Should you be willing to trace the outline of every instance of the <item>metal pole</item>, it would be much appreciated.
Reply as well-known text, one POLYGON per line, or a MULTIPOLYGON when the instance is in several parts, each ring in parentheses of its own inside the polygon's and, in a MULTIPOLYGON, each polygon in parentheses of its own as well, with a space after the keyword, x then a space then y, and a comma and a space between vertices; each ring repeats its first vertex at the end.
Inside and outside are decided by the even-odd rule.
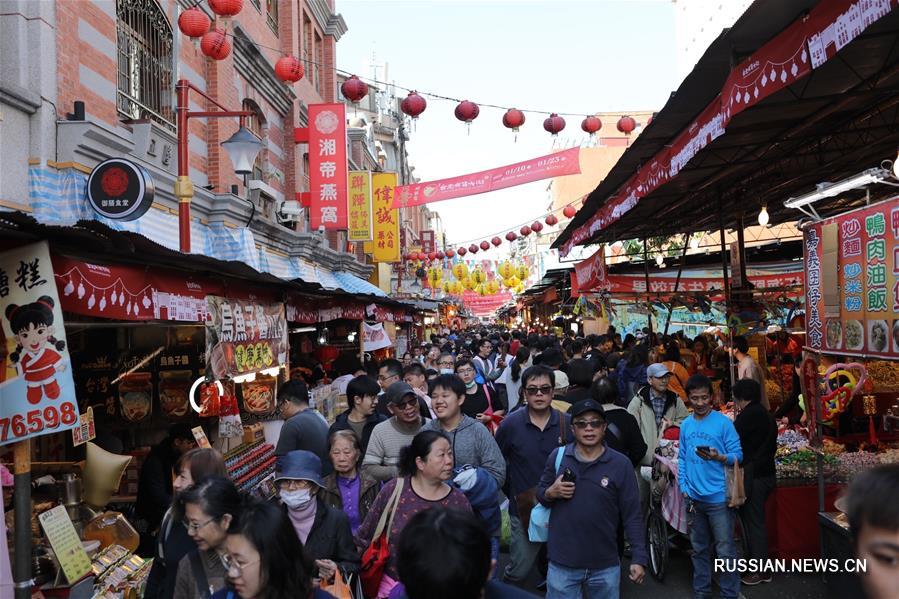
MULTIPOLYGON (((679 287, 679 282, 681 278, 683 269, 685 265, 685 259, 687 251, 690 234, 685 234, 684 241, 684 245, 679 266, 675 284, 673 294, 677 294, 679 287)), ((667 335, 672 317, 673 313, 673 304, 672 302, 666 321, 663 335, 667 335)))
POLYGON ((193 195, 193 185, 189 176, 188 116, 189 106, 188 98, 190 86, 187 80, 182 79, 177 82, 176 88, 177 164, 178 172, 174 187, 174 193, 179 205, 179 245, 181 253, 190 253, 191 249, 190 218, 190 205, 193 195))
POLYGON ((644 269, 647 298, 647 316, 649 332, 649 336, 651 337, 653 329, 652 321, 651 304, 650 283, 647 238, 644 238, 644 269))
POLYGON ((15 559, 14 570, 15 589, 14 593, 15 599, 27 599, 31 597, 32 583, 31 492, 31 440, 27 439, 17 443, 14 447, 14 497, 13 501, 15 529, 14 536, 15 559))

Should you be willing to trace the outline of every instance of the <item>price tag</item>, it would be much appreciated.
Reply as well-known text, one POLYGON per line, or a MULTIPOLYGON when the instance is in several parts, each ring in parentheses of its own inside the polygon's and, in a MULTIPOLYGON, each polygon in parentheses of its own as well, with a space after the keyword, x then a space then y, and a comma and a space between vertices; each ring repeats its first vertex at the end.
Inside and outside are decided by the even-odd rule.
POLYGON ((64 506, 60 505, 52 509, 44 512, 39 516, 39 520, 46 536, 69 583, 73 584, 91 571, 91 561, 86 553, 64 506))
POLYGON ((73 446, 78 446, 95 439, 96 435, 95 425, 92 407, 88 407, 86 413, 80 416, 80 425, 72 429, 73 446))

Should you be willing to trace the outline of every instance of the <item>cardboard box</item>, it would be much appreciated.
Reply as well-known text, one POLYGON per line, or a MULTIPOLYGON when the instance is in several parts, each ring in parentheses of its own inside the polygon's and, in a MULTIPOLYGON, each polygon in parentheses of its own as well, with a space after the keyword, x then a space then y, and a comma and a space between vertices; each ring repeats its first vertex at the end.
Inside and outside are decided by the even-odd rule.
POLYGON ((264 439, 264 431, 261 423, 256 423, 252 425, 243 426, 243 444, 250 444, 264 439))

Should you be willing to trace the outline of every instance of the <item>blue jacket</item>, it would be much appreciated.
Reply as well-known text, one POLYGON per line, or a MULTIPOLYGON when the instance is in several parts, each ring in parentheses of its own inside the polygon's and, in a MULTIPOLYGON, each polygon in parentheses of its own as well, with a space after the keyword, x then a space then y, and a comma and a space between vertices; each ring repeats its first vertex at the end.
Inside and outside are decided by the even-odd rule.
POLYGON ((453 485, 464 493, 470 504, 473 512, 486 524, 489 533, 493 536, 498 536, 501 528, 501 516, 499 504, 499 489, 495 480, 488 470, 478 467, 463 467, 455 470, 454 475, 453 485), (461 484, 460 473, 468 474, 466 482, 461 484))
POLYGON ((642 364, 634 367, 627 367, 627 359, 621 359, 616 368, 616 375, 619 392, 620 401, 625 402, 624 407, 636 393, 639 388, 647 384, 647 366, 642 364))
POLYGON ((709 446, 715 448, 719 454, 727 454, 727 465, 733 465, 734 461, 742 461, 743 455, 739 437, 731 420, 719 412, 713 410, 706 416, 698 421, 693 414, 685 419, 681 425, 679 442, 678 463, 678 481, 681 491, 689 496, 692 500, 716 504, 724 503, 726 499, 726 490, 725 467, 722 463, 701 458, 696 452, 698 446, 709 446))
POLYGON ((550 453, 537 489, 537 498, 540 503, 552 508, 549 522, 548 551, 549 560, 564 567, 580 569, 604 569, 620 565, 617 538, 618 524, 622 522, 626 536, 631 545, 633 564, 647 565, 647 554, 645 540, 645 529, 641 512, 638 487, 631 461, 624 455, 608 447, 596 461, 582 464, 575 456, 575 445, 571 443, 550 453), (559 473, 569 467, 576 475, 574 496, 568 500, 551 500, 546 498, 546 490, 557 478, 555 463, 556 453, 564 449, 559 473))

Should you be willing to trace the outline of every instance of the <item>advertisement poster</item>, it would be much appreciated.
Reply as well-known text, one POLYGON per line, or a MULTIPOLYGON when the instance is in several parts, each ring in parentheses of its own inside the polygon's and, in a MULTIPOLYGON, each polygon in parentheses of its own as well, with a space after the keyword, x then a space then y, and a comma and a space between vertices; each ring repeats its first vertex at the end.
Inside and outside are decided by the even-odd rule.
POLYGON ((309 135, 309 169, 311 202, 310 213, 310 225, 312 230, 325 229, 347 229, 348 224, 347 211, 348 180, 347 165, 347 150, 345 105, 338 103, 333 104, 309 104, 308 109, 309 135))
POLYGON ((215 379, 233 378, 239 375, 252 373, 286 364, 288 349, 287 327, 284 304, 261 304, 250 301, 208 296, 207 300, 209 317, 206 322, 206 363, 215 379))
POLYGON ((0 355, 0 445, 36 436, 73 429, 78 423, 79 415, 62 313, 47 244, 43 242, 0 253, 0 310, 2 351, 0 355))
POLYGON ((370 325, 367 323, 363 323, 363 350, 367 352, 379 350, 393 345, 384 327, 383 323, 378 323, 374 325, 370 325))
POLYGON ((816 349, 846 355, 899 358, 899 201, 890 201, 860 209, 807 226, 804 231, 805 261, 808 283, 806 287, 808 345, 816 349), (822 228, 837 225, 836 272, 826 272, 822 228), (839 289, 839 314, 828 315, 824 308, 825 287, 832 283, 839 289))
POLYGON ((371 185, 371 173, 367 171, 350 171, 349 176, 349 214, 348 241, 353 242, 372 241, 372 208, 371 185))
POLYGON ((592 290, 601 290, 609 287, 609 283, 606 275, 606 267, 604 253, 604 247, 602 244, 593 255, 575 265, 575 273, 578 289, 583 291, 592 290))
POLYGON ((394 190, 397 180, 397 173, 374 173, 372 177, 373 215, 373 227, 374 237, 372 249, 373 262, 400 262, 399 210, 392 207, 394 190))

